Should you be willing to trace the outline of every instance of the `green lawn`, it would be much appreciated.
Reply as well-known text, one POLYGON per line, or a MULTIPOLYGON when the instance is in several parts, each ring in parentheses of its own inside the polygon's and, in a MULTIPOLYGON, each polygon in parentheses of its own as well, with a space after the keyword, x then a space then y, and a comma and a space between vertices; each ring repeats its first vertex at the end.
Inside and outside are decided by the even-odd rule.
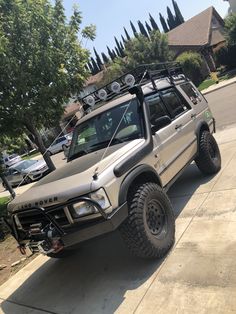
POLYGON ((32 159, 34 157, 38 157, 36 156, 41 157, 41 153, 37 152, 34 152, 34 153, 27 155, 21 158, 24 160, 32 159))
POLYGON ((215 84, 215 81, 211 79, 207 79, 201 83, 198 88, 200 91, 201 91, 208 88, 209 87, 215 84))
POLYGON ((10 198, 8 197, 1 197, 0 200, 0 217, 4 216, 5 214, 6 216, 7 208, 7 204, 10 200, 10 198))

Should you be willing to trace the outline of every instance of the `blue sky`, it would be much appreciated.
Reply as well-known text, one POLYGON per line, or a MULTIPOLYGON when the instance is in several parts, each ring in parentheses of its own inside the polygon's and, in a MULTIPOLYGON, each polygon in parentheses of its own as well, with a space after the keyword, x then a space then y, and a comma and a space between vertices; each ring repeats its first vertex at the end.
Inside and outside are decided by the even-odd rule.
MULTIPOLYGON (((83 16, 83 26, 92 23, 97 26, 97 36, 94 42, 86 44, 91 51, 94 45, 99 53, 103 51, 107 54, 106 45, 110 46, 111 48, 115 45, 114 36, 120 37, 122 33, 124 36, 123 27, 124 25, 130 34, 131 33, 129 21, 132 20, 135 25, 138 20, 143 22, 148 19, 148 13, 150 12, 160 26, 158 17, 160 12, 162 15, 166 16, 166 6, 168 5, 172 8, 171 0, 140 0, 117 0, 119 1, 111 0, 64 0, 64 6, 66 10, 66 15, 70 17, 74 3, 78 4, 83 16)), ((186 20, 199 13, 210 6, 214 6, 223 18, 226 15, 228 7, 228 3, 223 0, 176 0, 179 6, 185 19, 186 20)))

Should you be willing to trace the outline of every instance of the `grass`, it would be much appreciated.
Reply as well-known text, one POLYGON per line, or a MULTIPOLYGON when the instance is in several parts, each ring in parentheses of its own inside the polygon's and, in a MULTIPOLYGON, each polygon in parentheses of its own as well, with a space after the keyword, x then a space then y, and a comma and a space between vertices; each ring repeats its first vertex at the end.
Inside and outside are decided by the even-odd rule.
POLYGON ((8 197, 1 197, 0 200, 0 218, 5 215, 6 215, 7 211, 7 205, 10 200, 10 198, 8 197))
POLYGON ((40 158, 41 153, 37 152, 33 152, 35 153, 32 153, 21 158, 24 160, 32 159, 33 158, 39 156, 40 158))
POLYGON ((198 89, 201 91, 208 88, 209 87, 215 84, 215 81, 211 79, 207 79, 205 80, 199 85, 198 89))

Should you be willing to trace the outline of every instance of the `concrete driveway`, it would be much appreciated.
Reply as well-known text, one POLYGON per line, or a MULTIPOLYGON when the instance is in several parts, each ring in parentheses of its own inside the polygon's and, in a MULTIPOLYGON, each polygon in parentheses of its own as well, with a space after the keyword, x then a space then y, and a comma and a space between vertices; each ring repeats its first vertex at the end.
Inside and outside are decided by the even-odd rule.
POLYGON ((165 260, 142 260, 130 256, 117 233, 87 243, 80 247, 75 255, 63 260, 55 260, 42 256, 37 258, 0 287, 1 313, 11 314, 20 313, 69 313, 138 313, 231 313, 236 312, 236 301, 235 297, 236 285, 236 174, 236 128, 222 131, 217 136, 221 150, 223 163, 221 172, 213 177, 203 177, 194 164, 190 165, 181 178, 177 181, 169 192, 173 203, 176 216, 176 241, 174 247, 165 260))

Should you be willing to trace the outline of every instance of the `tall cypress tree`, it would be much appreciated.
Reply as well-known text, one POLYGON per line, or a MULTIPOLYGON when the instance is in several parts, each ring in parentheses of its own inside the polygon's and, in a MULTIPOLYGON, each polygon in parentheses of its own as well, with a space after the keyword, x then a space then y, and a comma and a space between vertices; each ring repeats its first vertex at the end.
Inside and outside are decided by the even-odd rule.
POLYGON ((108 53, 112 61, 113 60, 115 59, 115 55, 114 54, 108 46, 107 47, 108 53))
POLYGON ((160 31, 158 26, 156 22, 150 13, 149 12, 149 17, 153 30, 157 30, 160 31))
POLYGON ((171 30, 175 28, 177 25, 175 18, 175 17, 172 13, 169 7, 167 5, 167 12, 168 18, 167 20, 169 27, 171 30))
POLYGON ((113 48, 112 53, 114 55, 114 59, 113 60, 119 55, 117 53, 113 48))
POLYGON ((138 21, 138 24, 141 34, 148 38, 149 38, 148 34, 144 26, 141 22, 142 21, 138 21))
POLYGON ((92 62, 88 62, 88 66, 91 74, 93 74, 93 67, 91 63, 92 62))
POLYGON ((125 56, 124 55, 123 50, 121 46, 119 41, 118 41, 116 37, 113 38, 115 38, 116 46, 119 52, 118 55, 121 57, 125 56))
POLYGON ((161 13, 159 13, 160 21, 162 25, 162 27, 165 33, 169 32, 169 29, 165 20, 161 13))
POLYGON ((122 56, 118 48, 116 47, 115 46, 115 50, 118 57, 122 57, 122 56))
POLYGON ((127 42, 127 41, 123 36, 122 34, 121 36, 123 43, 124 46, 127 42))
POLYGON ((100 70, 102 70, 102 66, 103 64, 100 57, 95 48, 95 46, 93 49, 96 57, 96 61, 98 66, 100 70))
POLYGON ((124 30, 127 40, 130 40, 131 38, 127 31, 125 27, 124 26, 124 30))
POLYGON ((100 73, 100 68, 99 68, 97 63, 96 62, 92 56, 91 59, 93 69, 93 73, 92 74, 94 75, 98 73, 99 71, 100 73))
POLYGON ((147 22, 146 20, 145 24, 146 28, 147 29, 149 34, 152 32, 152 28, 151 27, 147 22))
POLYGON ((137 31, 135 27, 132 22, 131 20, 130 23, 134 36, 137 37, 138 35, 137 31))
POLYGON ((180 10, 176 1, 174 0, 172 0, 173 5, 176 17, 176 21, 178 24, 179 25, 185 22, 184 18, 180 10))
POLYGON ((103 61, 105 64, 109 63, 109 59, 105 53, 103 51, 101 54, 103 61))

